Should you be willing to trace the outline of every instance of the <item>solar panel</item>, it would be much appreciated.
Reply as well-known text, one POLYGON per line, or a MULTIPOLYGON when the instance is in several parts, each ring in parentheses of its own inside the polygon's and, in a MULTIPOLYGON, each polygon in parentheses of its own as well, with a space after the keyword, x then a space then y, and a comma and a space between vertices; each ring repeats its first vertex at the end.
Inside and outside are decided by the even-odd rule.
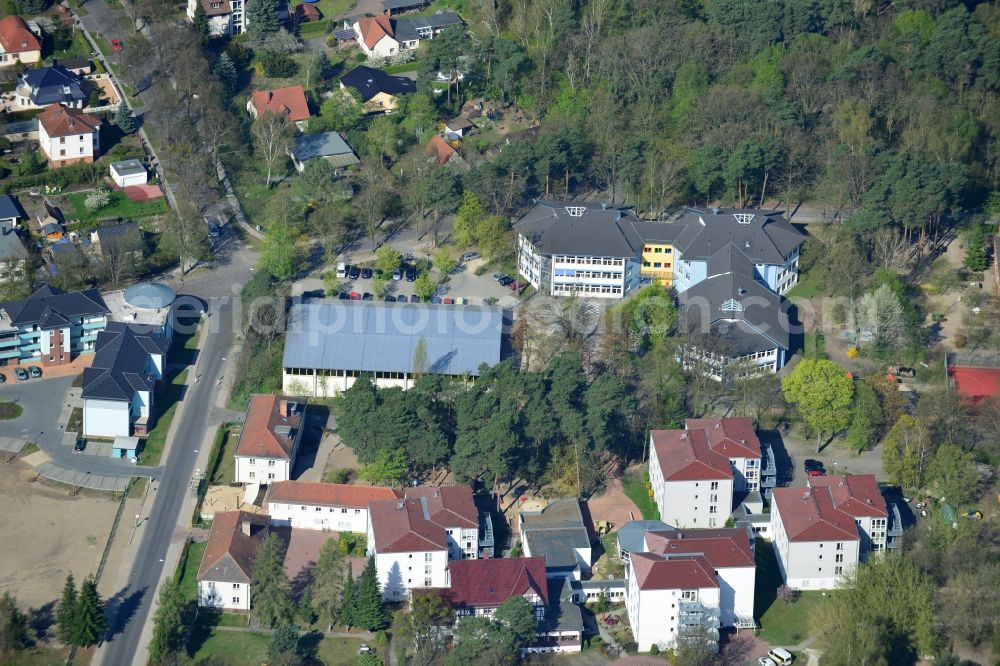
POLYGON ((335 38, 339 40, 353 40, 357 38, 357 36, 354 30, 350 28, 347 29, 339 30, 332 33, 335 38))

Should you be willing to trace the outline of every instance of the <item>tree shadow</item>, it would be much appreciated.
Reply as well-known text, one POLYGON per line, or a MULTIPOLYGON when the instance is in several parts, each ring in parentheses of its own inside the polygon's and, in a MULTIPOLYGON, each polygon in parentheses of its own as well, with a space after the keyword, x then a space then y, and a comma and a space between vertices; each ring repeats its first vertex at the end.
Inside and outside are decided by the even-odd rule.
POLYGON ((33 608, 29 610, 28 617, 29 626, 39 641, 46 641, 50 636, 49 631, 55 622, 54 614, 56 603, 57 602, 53 600, 37 608, 33 608))
MULTIPOLYGON (((191 613, 196 615, 192 623, 190 632, 187 643, 188 656, 193 656, 199 652, 211 634, 214 629, 218 624, 221 613, 215 610, 192 608, 191 613)), ((193 607, 195 602, 190 602, 193 607)))
POLYGON ((323 663, 316 660, 320 644, 325 636, 320 631, 312 630, 300 636, 298 644, 299 653, 305 663, 323 663))
POLYGON ((105 640, 110 640, 115 636, 121 633, 135 614, 146 592, 146 588, 130 591, 130 587, 126 586, 107 600, 106 605, 107 630, 105 640))

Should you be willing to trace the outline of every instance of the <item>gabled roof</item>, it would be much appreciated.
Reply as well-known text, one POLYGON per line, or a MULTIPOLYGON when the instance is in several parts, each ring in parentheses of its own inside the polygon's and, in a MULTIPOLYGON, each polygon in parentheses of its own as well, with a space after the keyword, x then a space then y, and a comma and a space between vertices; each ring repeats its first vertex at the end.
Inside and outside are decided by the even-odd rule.
POLYGON ((397 499, 396 493, 391 488, 371 486, 299 481, 290 480, 277 482, 270 485, 265 504, 265 509, 273 502, 317 506, 358 508, 367 509, 370 501, 397 499))
POLYGON ((43 318, 51 317, 54 311, 66 319, 88 316, 106 315, 109 310, 99 292, 95 289, 73 292, 68 292, 49 285, 44 285, 30 296, 24 299, 0 304, 0 310, 4 311, 9 318, 12 325, 18 326, 22 325, 39 324, 43 318))
POLYGON ((9 219, 11 218, 18 219, 26 217, 16 199, 9 195, 5 194, 0 195, 0 219, 9 219))
POLYGON ((747 530, 742 528, 722 528, 718 529, 650 531, 645 534, 645 543, 649 553, 663 556, 684 555, 702 555, 713 569, 741 567, 755 567, 755 561, 747 530))
POLYGON ((299 85, 295 85, 272 90, 256 91, 252 93, 250 101, 260 116, 269 111, 275 114, 287 114, 290 121, 295 122, 308 119, 310 114, 303 87, 299 85))
POLYGON ((227 15, 232 12, 231 6, 229 0, 200 0, 207 17, 227 15), (219 5, 214 7, 213 5, 219 5))
POLYGON ((476 127, 465 115, 460 115, 455 118, 445 121, 444 126, 451 130, 463 130, 473 129, 476 127))
POLYGON ((635 226, 640 220, 629 208, 584 202, 570 204, 540 201, 514 224, 515 230, 522 235, 540 252, 547 255, 574 255, 628 258, 635 256, 643 242, 635 226))
POLYGON ((689 208, 679 221, 685 228, 673 243, 685 261, 706 260, 731 242, 738 247, 756 264, 784 264, 787 257, 804 242, 804 236, 785 219, 782 211, 771 211, 751 209, 711 209, 705 210, 689 208))
POLYGON ((25 22, 20 16, 9 15, 0 19, 0 43, 5 53, 20 53, 34 51, 40 51, 41 47, 37 37, 32 33, 25 22))
POLYGON ((110 168, 121 176, 143 174, 147 173, 144 165, 140 160, 133 158, 125 160, 118 161, 110 163, 110 168))
POLYGON ((458 609, 493 609, 512 597, 521 596, 532 592, 540 597, 543 605, 547 606, 549 597, 544 557, 525 557, 520 558, 455 560, 449 564, 450 578, 450 589, 446 596, 452 607, 458 609))
POLYGON ((362 39, 369 50, 374 48, 382 39, 387 37, 392 39, 394 32, 392 23, 386 15, 369 16, 358 18, 358 29, 362 39))
POLYGON ((709 444, 707 435, 704 430, 656 430, 649 432, 664 481, 732 480, 733 476, 728 457, 713 450, 709 444))
POLYGON ((327 132, 315 134, 302 135, 295 137, 292 149, 295 159, 301 162, 316 158, 326 158, 336 168, 341 168, 359 163, 356 155, 339 133, 335 132, 327 132))
POLYGON ((718 579, 713 569, 703 556, 690 556, 678 558, 668 558, 648 553, 633 553, 630 558, 630 567, 640 590, 693 590, 719 587, 718 579))
POLYGON ((860 538, 853 517, 836 506, 829 488, 825 487, 809 488, 776 488, 772 490, 773 513, 777 512, 790 542, 856 541, 860 538))
POLYGON ((865 517, 884 518, 888 516, 887 506, 874 475, 852 475, 850 476, 831 476, 807 477, 807 481, 811 487, 816 488, 824 487, 829 489, 835 507, 855 518, 865 517))
POLYGON ((231 511, 215 514, 202 561, 198 571, 197 581, 250 584, 252 576, 253 564, 257 551, 266 535, 270 517, 264 514, 257 514, 241 511, 231 511), (249 523, 249 536, 244 531, 244 521, 249 523))
POLYGON ((687 419, 684 426, 688 430, 704 430, 708 436, 709 444, 713 450, 731 459, 740 458, 761 458, 761 446, 750 418, 729 418, 719 419, 707 418, 705 419, 687 419))
POLYGON ((271 394, 259 394, 251 396, 241 434, 235 452, 235 456, 273 458, 290 460, 298 430, 301 426, 305 404, 288 397, 271 394))
POLYGON ((369 505, 369 521, 372 528, 376 553, 423 552, 447 549, 447 541, 444 528, 431 519, 428 504, 424 498, 373 501, 369 505))
POLYGON ((67 108, 57 104, 52 104, 44 109, 37 117, 40 125, 49 137, 57 137, 87 134, 92 134, 99 129, 101 122, 99 118, 75 109, 67 108))
POLYGON ((432 14, 423 16, 405 17, 392 20, 393 31, 392 35, 396 40, 403 42, 417 40, 428 36, 431 32, 435 32, 447 27, 463 25, 465 23, 457 13, 448 11, 439 11, 432 14))
POLYGON ((405 499, 425 499, 427 504, 431 520, 446 528, 478 529, 478 511, 475 505, 471 487, 466 485, 460 486, 445 486, 433 487, 427 486, 407 488, 404 492, 405 499))
POLYGON ((0 261, 20 261, 28 258, 28 253, 25 247, 16 231, 4 225, 0 230, 0 261))
POLYGON ((355 89, 359 94, 362 102, 366 102, 381 93, 395 96, 401 94, 416 92, 416 81, 407 77, 390 75, 384 71, 361 65, 346 73, 340 78, 342 85, 355 89))
POLYGON ((35 105, 42 106, 50 104, 56 104, 81 101, 87 99, 82 87, 82 80, 79 76, 60 65, 54 65, 29 70, 24 73, 18 83, 18 90, 26 93, 35 105))
POLYGON ((105 330, 99 332, 95 344, 95 353, 92 365, 84 370, 82 398, 130 402, 136 391, 152 391, 155 384, 155 379, 146 372, 151 355, 165 355, 168 346, 165 339, 160 333, 151 333, 147 326, 136 326, 114 321, 107 323, 105 330))
POLYGON ((443 165, 448 163, 451 158, 455 156, 457 151, 440 136, 440 135, 434 134, 428 142, 426 149, 427 154, 431 156, 438 165, 443 165))

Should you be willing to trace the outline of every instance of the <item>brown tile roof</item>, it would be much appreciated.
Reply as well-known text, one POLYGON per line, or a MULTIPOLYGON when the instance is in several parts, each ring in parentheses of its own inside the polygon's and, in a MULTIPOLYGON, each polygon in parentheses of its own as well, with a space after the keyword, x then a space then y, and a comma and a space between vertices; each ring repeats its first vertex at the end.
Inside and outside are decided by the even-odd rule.
POLYGON ((750 418, 727 418, 725 419, 687 419, 684 424, 688 430, 704 429, 708 435, 710 445, 714 450, 731 459, 736 458, 761 458, 761 446, 750 418))
POLYGON ((294 13, 305 21, 313 21, 321 19, 322 15, 318 8, 313 4, 305 2, 295 6, 294 13))
POLYGON ((41 50, 40 43, 37 38, 30 30, 24 20, 20 16, 11 15, 0 18, 0 44, 6 53, 21 53, 41 50))
POLYGON ((630 558, 630 565, 640 590, 669 590, 674 589, 687 590, 719 587, 717 576, 709 563, 702 556, 666 559, 662 556, 648 553, 633 553, 630 558))
POLYGON ((809 485, 814 488, 824 487, 829 489, 835 507, 855 518, 865 517, 878 518, 884 518, 888 516, 888 512, 886 502, 879 489, 875 475, 854 475, 852 476, 824 476, 807 478, 809 485))
POLYGON ((436 134, 431 137, 426 149, 428 154, 435 158, 436 162, 440 165, 446 164, 456 153, 455 149, 450 146, 441 136, 436 134))
POLYGON ((373 49, 382 38, 387 36, 393 39, 394 33, 389 17, 382 15, 371 17, 363 17, 358 20, 358 23, 362 38, 368 49, 373 49))
POLYGON ((396 499, 396 494, 392 489, 383 487, 298 481, 281 481, 270 485, 265 506, 272 502, 281 502, 311 505, 366 508, 371 501, 396 499))
POLYGON ((444 527, 450 528, 461 527, 478 529, 478 512, 476 508, 470 486, 446 486, 436 487, 425 486, 407 488, 404 492, 406 499, 413 499, 426 498, 431 520, 444 527))
POLYGON ((211 17, 225 15, 231 13, 232 11, 230 4, 228 0, 200 0, 207 16, 211 17), (213 7, 213 4, 218 4, 218 7, 213 7))
POLYGON ((286 114, 292 122, 308 119, 310 115, 303 87, 298 85, 278 89, 252 92, 251 102, 259 115, 269 111, 275 114, 286 114))
POLYGON ((818 488, 776 488, 772 490, 772 499, 774 510, 778 512, 789 541, 800 542, 839 541, 858 541, 859 536, 853 517, 836 507, 830 490, 824 487, 818 488))
POLYGON ((669 481, 712 480, 732 480, 732 472, 728 457, 712 450, 706 432, 702 430, 653 430, 650 434, 664 480, 669 481))
POLYGON ((197 576, 197 580, 237 583, 250 583, 254 558, 259 547, 267 533, 269 518, 266 514, 252 514, 241 510, 215 514, 203 558, 197 576), (243 531, 244 521, 248 522, 250 527, 250 536, 243 531))
POLYGON ((746 530, 739 528, 719 528, 721 529, 655 531, 647 532, 645 537, 647 546, 650 553, 661 555, 686 554, 701 554, 713 568, 746 567, 755 567, 755 561, 746 530))
POLYGON ((404 552, 422 552, 447 549, 447 543, 444 528, 431 520, 426 501, 421 499, 378 500, 369 504, 369 518, 372 528, 376 552, 381 553, 404 552))
POLYGON ((84 134, 91 134, 98 129, 101 123, 100 119, 96 117, 75 109, 66 108, 58 104, 54 104, 46 107, 37 117, 39 122, 49 137, 59 137, 84 134))
POLYGON ((533 592, 541 598, 544 605, 548 606, 548 590, 544 557, 526 557, 522 558, 455 560, 449 564, 450 576, 450 588, 445 597, 453 608, 495 608, 510 598, 533 592))
POLYGON ((252 395, 235 454, 242 457, 258 457, 290 459, 297 431, 300 426, 305 405, 291 398, 270 394, 252 395), (288 406, 288 416, 281 415, 283 405, 288 406), (296 407, 292 414, 292 406, 296 407))

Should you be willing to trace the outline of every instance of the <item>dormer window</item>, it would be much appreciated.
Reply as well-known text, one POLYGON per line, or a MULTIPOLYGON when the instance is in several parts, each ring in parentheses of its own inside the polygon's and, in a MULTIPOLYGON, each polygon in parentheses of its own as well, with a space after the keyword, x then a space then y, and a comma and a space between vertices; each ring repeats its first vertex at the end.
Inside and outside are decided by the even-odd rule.
POLYGON ((586 210, 586 207, 578 206, 568 206, 564 208, 566 209, 568 215, 572 217, 582 217, 586 210))
POLYGON ((62 86, 62 93, 65 95, 69 95, 71 92, 70 86, 66 85, 62 86))
POLYGON ((730 298, 723 302, 720 308, 722 311, 731 312, 742 312, 743 308, 741 304, 735 299, 730 298))
POLYGON ((755 214, 749 213, 733 213, 734 217, 739 224, 747 225, 751 223, 755 217, 755 214))

